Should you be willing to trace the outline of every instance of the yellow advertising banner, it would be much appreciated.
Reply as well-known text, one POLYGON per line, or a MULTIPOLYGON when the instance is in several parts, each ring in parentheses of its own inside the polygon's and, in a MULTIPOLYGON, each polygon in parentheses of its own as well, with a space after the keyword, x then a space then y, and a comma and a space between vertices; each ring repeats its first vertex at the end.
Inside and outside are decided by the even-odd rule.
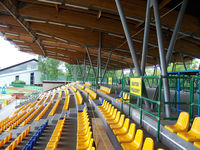
POLYGON ((140 78, 130 78, 130 93, 140 96, 142 95, 142 79, 140 78))
POLYGON ((108 80, 108 84, 111 85, 112 85, 112 77, 109 77, 108 80))

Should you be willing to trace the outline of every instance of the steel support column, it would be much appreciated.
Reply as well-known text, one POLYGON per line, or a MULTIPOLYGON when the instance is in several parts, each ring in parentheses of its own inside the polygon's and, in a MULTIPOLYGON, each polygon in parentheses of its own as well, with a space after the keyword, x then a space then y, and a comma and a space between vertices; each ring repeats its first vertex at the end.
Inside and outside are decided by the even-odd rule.
POLYGON ((127 24, 126 19, 124 15, 124 13, 121 5, 121 1, 119 0, 115 0, 115 1, 117 8, 121 21, 125 34, 128 44, 129 48, 131 53, 132 59, 134 63, 136 70, 138 76, 141 76, 141 71, 139 65, 139 64, 136 53, 132 40, 129 29, 127 24))
POLYGON ((105 66, 103 75, 101 81, 102 82, 104 78, 107 71, 108 65, 110 61, 110 59, 112 55, 112 51, 110 51, 110 54, 107 61, 105 66))
POLYGON ((186 63, 185 65, 184 57, 182 53, 180 53, 180 55, 182 62, 184 66, 184 69, 187 70, 186 63))
POLYGON ((148 52, 148 44, 149 34, 150 20, 151 12, 150 1, 147 1, 146 13, 145 24, 144 34, 143 45, 142 57, 141 66, 141 72, 142 76, 144 76, 146 63, 146 56, 148 52))
POLYGON ((167 53, 166 58, 166 64, 168 65, 170 63, 170 59, 173 51, 174 49, 175 44, 177 39, 177 35, 179 31, 181 24, 184 14, 184 12, 185 12, 188 0, 183 0, 183 2, 180 10, 178 16, 175 27, 173 31, 173 32, 170 42, 167 53))
POLYGON ((98 60, 98 79, 100 79, 100 86, 101 84, 101 76, 102 78, 101 69, 101 54, 102 40, 102 34, 103 33, 99 32, 99 47, 98 60))
POLYGON ((86 69, 86 54, 84 54, 84 65, 83 78, 83 82, 85 82, 86 69))
MULTIPOLYGON (((160 16, 158 7, 158 3, 157 0, 151 0, 154 12, 156 26, 157 40, 158 40, 159 52, 161 68, 162 76, 166 76, 167 74, 167 69, 166 60, 164 55, 164 51, 163 38, 161 28, 160 20, 160 16)), ((165 78, 163 78, 164 92, 165 97, 165 101, 168 102, 170 101, 170 93, 169 89, 168 80, 165 78)), ((168 104, 165 104, 166 113, 166 117, 170 117, 170 108, 168 104)))
MULTIPOLYGON (((86 70, 87 73, 85 79, 86 82, 88 77, 88 76, 90 72, 91 66, 90 66, 88 70, 88 73, 86 70)), ((86 69, 87 69, 87 68, 86 67, 86 69)))
POLYGON ((92 62, 88 48, 86 46, 86 52, 87 50, 88 57, 90 64, 91 67, 93 71, 94 78, 96 79, 96 75, 92 62))
MULTIPOLYGON (((132 58, 133 61, 135 66, 137 75, 140 76, 141 76, 141 72, 139 64, 137 57, 136 52, 134 48, 134 47, 130 33, 129 29, 127 25, 126 18, 125 18, 123 10, 121 5, 121 1, 119 0, 115 0, 115 1, 117 8, 120 18, 123 28, 128 44, 131 54, 132 58)), ((143 94, 147 97, 148 97, 145 86, 142 87, 144 87, 143 90, 143 94)), ((148 109, 150 108, 149 106, 149 102, 145 101, 144 100, 146 108, 148 109)))
POLYGON ((82 78, 84 78, 84 75, 81 69, 81 67, 79 63, 78 59, 75 60, 77 60, 77 64, 79 69, 80 75, 81 73, 82 78))

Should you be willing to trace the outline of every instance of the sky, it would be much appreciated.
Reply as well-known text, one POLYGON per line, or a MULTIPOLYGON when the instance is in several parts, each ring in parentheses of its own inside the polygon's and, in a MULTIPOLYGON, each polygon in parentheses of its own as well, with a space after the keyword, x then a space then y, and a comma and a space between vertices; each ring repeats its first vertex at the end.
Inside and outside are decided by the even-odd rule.
POLYGON ((35 58, 36 60, 38 57, 39 56, 34 54, 30 54, 23 52, 19 51, 19 50, 16 46, 12 44, 8 41, 5 40, 4 37, 0 36, 0 53, 1 51, 0 56, 0 69, 10 66, 35 58))

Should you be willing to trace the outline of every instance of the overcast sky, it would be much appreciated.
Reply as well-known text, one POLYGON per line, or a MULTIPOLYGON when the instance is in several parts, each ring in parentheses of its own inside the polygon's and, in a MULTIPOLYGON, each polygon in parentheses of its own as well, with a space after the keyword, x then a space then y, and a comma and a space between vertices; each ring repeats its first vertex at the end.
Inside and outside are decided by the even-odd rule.
POLYGON ((12 44, 8 41, 7 41, 2 37, 0 35, 0 53, 1 51, 0 56, 0 67, 1 69, 9 66, 15 65, 15 64, 35 58, 36 60, 38 57, 38 55, 30 54, 22 52, 21 52, 12 44))

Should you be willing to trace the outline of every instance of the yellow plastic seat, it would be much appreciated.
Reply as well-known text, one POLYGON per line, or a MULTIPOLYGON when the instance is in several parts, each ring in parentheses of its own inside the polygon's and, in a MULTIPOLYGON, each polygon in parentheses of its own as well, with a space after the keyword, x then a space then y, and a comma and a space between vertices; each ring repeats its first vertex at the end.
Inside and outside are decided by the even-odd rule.
POLYGON ((77 142, 77 148, 78 150, 81 149, 81 150, 86 149, 88 148, 90 143, 91 137, 89 137, 87 141, 83 142, 77 142))
POLYGON ((79 144, 77 145, 81 145, 86 142, 87 142, 88 139, 91 139, 92 135, 92 133, 91 131, 88 135, 86 140, 82 139, 84 140, 82 140, 78 138, 77 143, 79 144))
POLYGON ((88 130, 89 130, 90 132, 91 128, 90 125, 87 129, 87 130, 79 131, 77 132, 77 136, 83 136, 87 134, 88 130))
POLYGON ((143 142, 143 131, 140 129, 139 128, 136 132, 135 138, 132 142, 128 143, 122 143, 121 145, 123 149, 124 150, 141 150, 143 142))
POLYGON ((111 120, 115 119, 117 113, 117 109, 114 109, 112 115, 110 115, 104 116, 105 120, 108 121, 106 120, 111 120))
POLYGON ((110 112, 110 110, 112 106, 112 104, 109 104, 107 108, 107 109, 101 111, 102 114, 110 112))
POLYGON ((113 105, 110 109, 111 110, 107 110, 109 111, 101 114, 104 116, 104 117, 112 115, 112 114, 114 110, 114 106, 113 105))
POLYGON ((118 111, 116 116, 115 119, 111 120, 107 120, 107 122, 109 125, 118 123, 119 121, 121 112, 119 111, 118 111))
POLYGON ((119 135, 117 136, 117 140, 121 143, 128 143, 134 140, 136 127, 135 123, 131 123, 128 131, 125 135, 119 135))
POLYGON ((106 110, 109 105, 109 102, 105 102, 107 103, 102 107, 99 107, 99 111, 102 112, 104 110, 106 110))
POLYGON ((153 139, 152 139, 148 137, 145 139, 145 140, 142 150, 154 150, 154 143, 153 139))
POLYGON ((124 123, 125 116, 126 115, 122 114, 118 123, 114 124, 111 124, 110 127, 113 131, 113 129, 118 129, 122 128, 122 127, 124 123))
POLYGON ((98 109, 102 109, 105 108, 105 107, 108 102, 105 100, 104 100, 103 104, 99 106, 98 107, 97 105, 98 109))
POLYGON ((176 124, 174 125, 165 125, 165 128, 171 132, 175 133, 176 132, 187 132, 189 127, 189 114, 186 112, 181 112, 178 119, 176 124))
POLYGON ((122 127, 123 128, 117 129, 113 129, 113 133, 116 135, 123 135, 127 133, 129 128, 130 119, 128 118, 126 118, 122 127))
POLYGON ((91 133, 92 136, 92 133, 89 129, 86 135, 79 136, 77 137, 78 141, 81 141, 82 142, 87 140, 91 133))
POLYGON ((194 142, 194 146, 200 149, 200 142, 194 142))
POLYGON ((191 129, 187 132, 178 132, 177 135, 186 141, 191 142, 196 142, 200 141, 200 117, 195 117, 195 118, 192 125, 191 129))

